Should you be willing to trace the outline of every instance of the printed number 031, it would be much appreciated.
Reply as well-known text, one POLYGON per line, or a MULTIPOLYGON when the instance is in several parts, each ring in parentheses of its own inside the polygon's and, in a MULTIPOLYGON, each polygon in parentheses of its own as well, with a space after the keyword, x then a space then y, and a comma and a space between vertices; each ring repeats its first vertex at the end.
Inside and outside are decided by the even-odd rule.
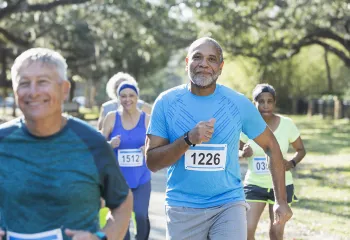
POLYGON ((206 153, 193 153, 191 156, 192 159, 193 157, 193 164, 196 165, 196 164, 201 165, 213 165, 214 162, 214 165, 219 165, 220 163, 220 154, 218 153, 214 154, 214 155, 210 153, 204 154, 206 153), (199 159, 198 164, 197 162, 197 154, 199 159))

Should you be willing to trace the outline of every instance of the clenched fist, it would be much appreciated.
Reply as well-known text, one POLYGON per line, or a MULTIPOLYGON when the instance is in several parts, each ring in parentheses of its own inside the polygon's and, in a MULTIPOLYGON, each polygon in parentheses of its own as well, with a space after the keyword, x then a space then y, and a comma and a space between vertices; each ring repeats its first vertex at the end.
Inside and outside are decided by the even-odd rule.
POLYGON ((214 125, 216 121, 216 119, 214 118, 212 118, 208 121, 202 121, 197 124, 189 133, 189 139, 192 144, 200 144, 203 142, 207 142, 211 139, 212 135, 214 132, 214 125))
POLYGON ((118 135, 114 137, 109 141, 109 142, 112 148, 116 148, 119 147, 121 141, 121 137, 122 136, 118 135))

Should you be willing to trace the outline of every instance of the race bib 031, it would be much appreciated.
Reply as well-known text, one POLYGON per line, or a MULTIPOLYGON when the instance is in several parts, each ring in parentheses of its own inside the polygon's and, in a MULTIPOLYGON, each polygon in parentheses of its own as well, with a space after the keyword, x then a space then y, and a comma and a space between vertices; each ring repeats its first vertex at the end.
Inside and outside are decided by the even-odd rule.
POLYGON ((192 145, 186 152, 185 155, 185 170, 202 171, 220 171, 225 170, 226 162, 227 148, 227 144, 199 144, 193 147, 192 145))
POLYGON ((259 174, 269 174, 270 172, 268 166, 268 157, 266 156, 260 156, 258 157, 254 157, 253 160, 253 169, 254 173, 259 174))
POLYGON ((143 164, 143 157, 144 157, 142 152, 141 149, 119 149, 118 152, 118 161, 120 166, 123 167, 135 167, 142 166, 143 164))

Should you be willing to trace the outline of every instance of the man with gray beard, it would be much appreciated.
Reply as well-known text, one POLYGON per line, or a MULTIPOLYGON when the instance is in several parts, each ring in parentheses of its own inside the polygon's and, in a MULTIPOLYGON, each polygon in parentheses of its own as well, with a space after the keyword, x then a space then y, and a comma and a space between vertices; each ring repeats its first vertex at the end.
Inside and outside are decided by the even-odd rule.
POLYGON ((194 41, 189 48, 186 60, 186 69, 189 79, 189 83, 171 89, 162 93, 155 102, 151 117, 146 139, 146 158, 149 169, 154 172, 166 167, 168 168, 166 197, 167 239, 177 240, 186 239, 196 240, 209 239, 220 240, 247 239, 247 230, 246 213, 248 206, 245 201, 239 166, 238 156, 239 136, 242 131, 257 143, 271 158, 269 163, 274 184, 274 190, 276 194, 276 202, 274 209, 276 218, 274 224, 283 224, 291 218, 292 213, 286 201, 285 174, 283 159, 278 143, 255 107, 246 97, 216 82, 221 73, 224 64, 222 49, 214 39, 205 37, 194 41))

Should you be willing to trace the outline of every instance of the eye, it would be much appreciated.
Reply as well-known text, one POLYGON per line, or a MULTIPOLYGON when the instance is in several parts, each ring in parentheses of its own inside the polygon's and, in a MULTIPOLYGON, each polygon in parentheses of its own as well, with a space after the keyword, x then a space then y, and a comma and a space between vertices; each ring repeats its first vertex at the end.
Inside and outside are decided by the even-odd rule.
POLYGON ((43 85, 48 83, 49 81, 46 79, 39 79, 38 82, 38 84, 43 85))
POLYGON ((199 55, 194 55, 192 58, 192 59, 197 60, 201 58, 199 55))
POLYGON ((211 62, 217 62, 216 58, 214 57, 210 57, 209 60, 211 62))
POLYGON ((20 81, 18 85, 18 86, 22 87, 26 87, 30 85, 30 82, 28 81, 20 81))

